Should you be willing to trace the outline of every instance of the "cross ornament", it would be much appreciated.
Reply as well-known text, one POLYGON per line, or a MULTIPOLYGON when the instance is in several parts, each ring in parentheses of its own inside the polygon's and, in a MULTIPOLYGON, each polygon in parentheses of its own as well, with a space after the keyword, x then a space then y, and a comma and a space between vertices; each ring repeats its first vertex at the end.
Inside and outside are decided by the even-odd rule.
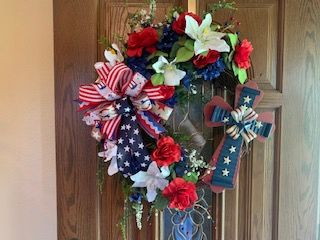
POLYGON ((266 112, 258 114, 253 110, 261 100, 263 96, 263 92, 259 90, 257 84, 252 81, 248 81, 247 84, 236 86, 234 109, 220 97, 218 96, 213 97, 211 101, 206 104, 204 111, 206 125, 209 127, 213 127, 226 126, 227 130, 217 149, 215 151, 210 163, 214 167, 212 172, 204 177, 203 179, 211 188, 215 192, 221 192, 226 188, 234 188, 240 165, 241 150, 243 144, 247 144, 256 138, 260 141, 264 141, 274 132, 275 128, 273 121, 273 114, 270 112, 266 112))

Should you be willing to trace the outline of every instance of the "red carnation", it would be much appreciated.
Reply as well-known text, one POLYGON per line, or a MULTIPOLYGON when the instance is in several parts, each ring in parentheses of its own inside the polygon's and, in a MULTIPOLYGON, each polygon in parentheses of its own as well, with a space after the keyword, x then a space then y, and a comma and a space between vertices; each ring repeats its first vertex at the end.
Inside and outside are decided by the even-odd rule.
POLYGON ((156 51, 156 45, 158 41, 158 34, 156 30, 151 27, 147 27, 142 30, 142 31, 138 32, 134 32, 130 34, 129 33, 127 55, 130 57, 141 57, 144 48, 147 52, 152 53, 156 51))
POLYGON ((253 50, 253 48, 250 42, 246 39, 244 39, 241 43, 241 44, 236 46, 234 58, 235 63, 236 63, 239 68, 246 69, 250 68, 251 64, 250 59, 250 55, 253 50))
POLYGON ((157 142, 157 148, 152 152, 151 156, 152 160, 156 162, 158 166, 168 166, 173 163, 175 162, 179 162, 181 158, 181 148, 179 144, 175 143, 173 138, 169 137, 161 137, 157 142))
POLYGON ((169 207, 172 208, 176 208, 182 211, 192 206, 198 198, 196 191, 196 187, 194 183, 185 181, 183 178, 175 178, 174 180, 170 182, 168 186, 163 190, 163 196, 169 199, 169 207))
POLYGON ((210 50, 206 56, 205 56, 201 54, 198 55, 194 58, 193 63, 197 68, 202 68, 208 65, 208 64, 212 64, 216 62, 220 57, 220 53, 214 50, 210 50))
POLYGON ((197 21, 199 25, 202 23, 202 19, 197 15, 191 12, 185 12, 180 14, 177 20, 172 23, 172 28, 177 34, 182 35, 185 33, 186 23, 185 16, 187 15, 192 17, 197 21))

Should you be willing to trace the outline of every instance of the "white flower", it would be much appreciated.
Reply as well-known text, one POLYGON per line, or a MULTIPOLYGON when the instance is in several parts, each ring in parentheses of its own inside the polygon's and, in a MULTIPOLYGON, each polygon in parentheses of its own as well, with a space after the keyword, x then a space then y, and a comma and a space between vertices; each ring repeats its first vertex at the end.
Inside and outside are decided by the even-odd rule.
POLYGON ((99 157, 105 158, 104 162, 105 161, 106 162, 111 160, 110 164, 108 168, 108 175, 113 175, 119 171, 117 161, 117 152, 118 148, 115 141, 109 141, 109 140, 105 143, 105 147, 106 151, 100 152, 98 154, 99 157))
POLYGON ((112 49, 110 50, 105 50, 104 54, 107 61, 109 61, 110 65, 113 66, 117 64, 119 62, 123 62, 124 60, 124 58, 118 46, 114 43, 112 45, 112 49))
POLYGON ((170 173, 169 169, 167 166, 161 168, 161 173, 160 171, 156 163, 156 162, 153 161, 149 166, 147 170, 147 172, 141 171, 130 177, 132 181, 134 181, 135 182, 132 187, 147 187, 147 200, 150 202, 154 201, 156 197, 157 193, 157 189, 163 190, 169 183, 170 182, 164 178, 169 177, 170 173))
POLYGON ((183 79, 187 72, 177 69, 176 64, 175 66, 176 59, 169 63, 167 59, 161 55, 158 59, 158 61, 152 65, 153 69, 157 72, 155 73, 162 73, 164 76, 164 85, 171 86, 176 86, 180 85, 180 80, 183 79))
POLYGON ((207 14, 202 22, 200 27, 195 19, 188 15, 185 17, 186 21, 186 26, 185 33, 191 38, 195 40, 194 46, 194 50, 196 55, 205 52, 209 50, 215 50, 219 52, 229 52, 230 48, 228 44, 221 38, 226 35, 220 32, 212 31, 211 28, 212 19, 211 14, 207 14))

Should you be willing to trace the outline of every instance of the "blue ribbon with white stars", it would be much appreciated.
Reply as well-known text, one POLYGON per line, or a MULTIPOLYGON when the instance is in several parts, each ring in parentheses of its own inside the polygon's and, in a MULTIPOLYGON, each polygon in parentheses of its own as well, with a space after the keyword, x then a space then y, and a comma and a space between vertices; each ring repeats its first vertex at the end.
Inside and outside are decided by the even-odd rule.
POLYGON ((118 168, 120 172, 122 172, 123 176, 126 177, 133 175, 140 171, 146 171, 150 163, 150 157, 148 152, 143 142, 142 138, 140 134, 140 129, 135 112, 133 111, 133 107, 128 98, 124 98, 118 101, 121 101, 121 106, 116 113, 126 116, 121 119, 119 131, 117 158, 118 168))
MULTIPOLYGON (((227 134, 223 143, 220 154, 219 154, 213 175, 211 181, 212 185, 219 186, 226 188, 234 188, 234 177, 236 173, 238 166, 240 158, 241 149, 243 142, 243 137, 240 135, 236 140, 227 134)), ((237 125, 241 131, 246 131, 251 130, 255 133, 265 138, 269 136, 272 130, 272 124, 256 120, 247 123, 237 123, 233 118, 230 112, 218 106, 216 106, 213 111, 211 117, 211 121, 216 122, 223 123, 228 126, 237 125)), ((260 90, 244 87, 241 92, 238 103, 238 108, 252 108, 256 97, 260 95, 260 90)))

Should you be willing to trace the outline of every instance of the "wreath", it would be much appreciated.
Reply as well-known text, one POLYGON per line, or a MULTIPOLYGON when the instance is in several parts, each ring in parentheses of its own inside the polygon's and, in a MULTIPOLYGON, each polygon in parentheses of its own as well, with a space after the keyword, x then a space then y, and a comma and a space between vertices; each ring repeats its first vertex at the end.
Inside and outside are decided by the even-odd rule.
MULTIPOLYGON (((84 111, 83 119, 87 125, 92 126, 91 136, 98 141, 101 150, 98 154, 104 163, 109 162, 107 171, 110 176, 119 173, 123 176, 125 199, 125 210, 124 217, 121 221, 121 228, 125 232, 126 217, 132 212, 136 214, 137 226, 140 230, 142 226, 143 203, 149 203, 152 210, 158 211, 168 208, 181 213, 197 208, 203 209, 210 219, 208 207, 205 203, 201 204, 203 197, 198 191, 206 183, 215 192, 234 187, 240 163, 242 148, 255 138, 262 141, 271 135, 274 129, 271 112, 258 114, 253 110, 264 95, 255 82, 247 80, 247 72, 251 65, 250 57, 253 47, 247 39, 240 41, 237 34, 229 30, 239 24, 233 17, 223 25, 213 22, 212 18, 217 10, 221 8, 235 9, 234 4, 222 1, 215 5, 201 17, 176 7, 170 11, 163 22, 154 24, 155 1, 151 1, 149 11, 143 10, 130 15, 128 20, 131 30, 121 49, 115 44, 106 44, 105 62, 98 62, 94 65, 99 78, 93 83, 80 86, 79 93, 80 110, 84 111), (207 127, 227 126, 226 132, 211 160, 206 161, 200 152, 206 140, 196 130, 190 121, 186 126, 187 132, 182 132, 173 128, 170 119, 173 112, 177 112, 184 116, 180 124, 186 123, 188 112, 184 109, 192 101, 206 101, 203 113, 207 127), (197 89, 204 80, 233 92, 234 104, 233 108, 219 96, 215 96, 210 100, 197 89), (190 148, 190 143, 196 139, 196 148, 190 148)), ((97 175, 105 175, 103 171, 97 175)))

